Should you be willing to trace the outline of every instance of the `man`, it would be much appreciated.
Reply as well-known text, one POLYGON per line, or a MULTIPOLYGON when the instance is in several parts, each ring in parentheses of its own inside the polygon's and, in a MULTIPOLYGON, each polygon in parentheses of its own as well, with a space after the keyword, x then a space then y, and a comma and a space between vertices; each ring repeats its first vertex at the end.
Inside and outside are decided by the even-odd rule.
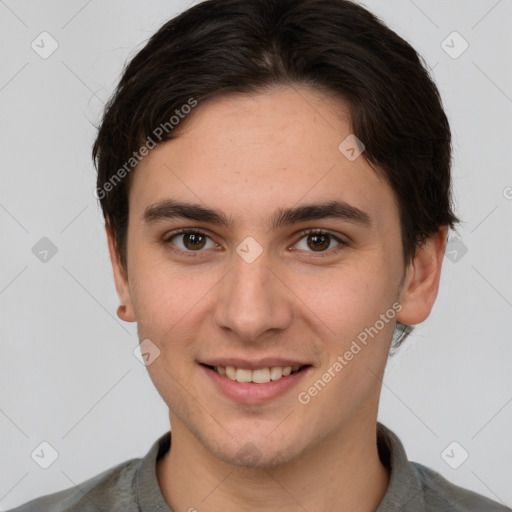
POLYGON ((97 195, 102 205, 122 320, 136 322, 150 377, 168 407, 171 430, 156 441, 145 457, 120 464, 76 487, 35 500, 16 510, 89 511, 328 511, 502 511, 506 507, 455 485, 421 464, 409 462, 398 438, 377 420, 382 377, 395 332, 400 345, 411 326, 426 320, 436 299, 447 232, 457 221, 450 202, 451 135, 439 94, 414 49, 363 8, 345 0, 212 0, 196 5, 162 27, 128 65, 104 116, 93 151, 98 169, 97 195))

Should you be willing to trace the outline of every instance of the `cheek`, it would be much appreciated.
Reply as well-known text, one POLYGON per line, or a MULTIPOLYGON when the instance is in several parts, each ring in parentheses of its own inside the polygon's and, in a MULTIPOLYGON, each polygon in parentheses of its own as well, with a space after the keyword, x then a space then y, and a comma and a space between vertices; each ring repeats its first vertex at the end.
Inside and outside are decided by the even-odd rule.
POLYGON ((317 280, 315 286, 308 285, 298 289, 297 295, 307 297, 303 311, 325 334, 321 339, 322 350, 328 353, 317 376, 305 385, 301 391, 309 395, 311 402, 307 407, 316 414, 325 418, 325 425, 335 425, 345 420, 347 414, 355 414, 361 405, 378 400, 378 388, 379 378, 388 356, 389 346, 396 318, 396 313, 392 306, 395 301, 394 290, 392 281, 382 268, 353 268, 340 269, 321 280, 317 280))
POLYGON ((148 339, 158 347, 159 355, 147 368, 150 377, 166 403, 175 408, 179 403, 183 384, 190 392, 194 392, 194 383, 189 380, 194 366, 194 356, 192 352, 198 329, 196 321, 201 307, 201 299, 206 291, 198 286, 194 279, 167 269, 153 266, 144 269, 139 266, 137 274, 133 276, 132 296, 137 323, 138 336, 140 341, 148 339))
POLYGON ((380 265, 369 262, 363 264, 361 259, 361 263, 332 268, 319 273, 318 268, 308 276, 304 274, 295 277, 292 288, 300 300, 301 307, 308 317, 316 316, 316 321, 323 325, 329 334, 345 341, 354 337, 363 329, 374 324, 377 319, 390 308, 395 299, 396 285, 389 270, 380 265))
POLYGON ((130 280, 131 293, 140 339, 148 338, 154 341, 164 353, 173 353, 174 357, 168 357, 170 365, 176 358, 176 354, 193 345, 194 338, 198 333, 202 321, 207 313, 205 309, 209 302, 209 294, 222 277, 223 273, 210 271, 198 267, 179 268, 164 261, 139 257, 133 266, 135 270, 130 280))
POLYGON ((137 312, 137 321, 145 321, 146 325, 157 325, 163 320, 172 325, 172 320, 180 314, 181 310, 186 308, 189 295, 193 294, 193 288, 187 284, 188 278, 187 273, 169 264, 161 247, 145 242, 141 234, 139 245, 134 243, 131 248, 130 275, 130 287, 132 299, 137 312))

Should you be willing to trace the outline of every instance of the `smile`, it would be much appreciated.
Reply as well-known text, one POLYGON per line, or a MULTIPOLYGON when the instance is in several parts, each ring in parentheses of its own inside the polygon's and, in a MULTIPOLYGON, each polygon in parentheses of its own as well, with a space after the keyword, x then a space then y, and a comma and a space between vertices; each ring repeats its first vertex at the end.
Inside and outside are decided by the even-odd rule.
POLYGON ((276 381, 300 370, 304 366, 295 366, 277 367, 279 366, 261 368, 253 370, 231 366, 224 367, 222 366, 215 366, 215 367, 206 365, 211 369, 233 381, 247 383, 254 382, 252 383, 264 384, 272 381, 276 381))
POLYGON ((260 364, 251 364, 252 369, 228 365, 224 366, 201 363, 199 365, 203 370, 205 375, 213 385, 213 389, 228 398, 237 402, 255 405, 267 403, 283 395, 299 386, 299 382, 314 371, 313 365, 297 365, 277 366, 273 365, 267 366, 260 364))

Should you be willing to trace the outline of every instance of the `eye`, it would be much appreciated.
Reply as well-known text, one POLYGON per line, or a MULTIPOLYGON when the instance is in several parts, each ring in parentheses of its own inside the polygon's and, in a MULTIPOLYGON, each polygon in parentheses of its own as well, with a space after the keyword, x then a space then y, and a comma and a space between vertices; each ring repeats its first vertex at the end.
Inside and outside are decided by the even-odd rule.
MULTIPOLYGON (((326 231, 310 229, 301 233, 301 237, 299 241, 296 245, 300 250, 304 250, 308 252, 319 253, 323 253, 327 252, 326 256, 336 253, 349 244, 336 236, 326 231), (327 251, 332 244, 333 239, 337 244, 332 251, 327 251), (302 240, 305 240, 301 248, 300 245, 302 240)), ((320 256, 324 256, 324 254, 320 254, 320 256)))
POLYGON ((200 252, 204 248, 208 249, 213 248, 217 245, 210 238, 210 237, 203 232, 198 230, 186 229, 182 229, 177 232, 171 234, 163 242, 170 247, 173 252, 184 253, 188 256, 194 257, 196 255, 189 253, 200 252), (182 243, 177 243, 172 240, 176 239, 182 243), (210 246, 208 246, 208 241, 210 242, 210 246))

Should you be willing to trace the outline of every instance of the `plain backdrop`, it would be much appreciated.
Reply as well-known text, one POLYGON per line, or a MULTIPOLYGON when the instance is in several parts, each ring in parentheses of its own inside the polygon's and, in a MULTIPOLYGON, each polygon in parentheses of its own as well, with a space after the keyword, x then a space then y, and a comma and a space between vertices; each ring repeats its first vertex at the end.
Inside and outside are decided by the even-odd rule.
MULTIPOLYGON (((169 429, 166 407, 133 351, 137 345, 136 326, 120 321, 100 209, 94 196, 95 178, 90 152, 101 110, 117 83, 124 64, 164 22, 192 4, 184 1, 0 0, 0 178, 0 508, 6 510, 38 496, 67 488, 130 458, 143 456, 157 437, 169 429), (47 441, 59 455, 48 469, 41 468, 30 455, 47 441), (40 55, 57 44, 58 48, 46 59, 40 55)), ((457 213, 463 221, 445 259, 439 297, 430 318, 408 339, 398 354, 390 359, 383 385, 379 419, 400 437, 410 459, 429 466, 453 482, 512 506, 512 370, 512 285, 511 256, 512 180, 511 165, 512 73, 510 63, 512 44, 512 3, 508 0, 369 0, 364 4, 422 53, 440 89, 454 135, 454 181, 457 213)))

